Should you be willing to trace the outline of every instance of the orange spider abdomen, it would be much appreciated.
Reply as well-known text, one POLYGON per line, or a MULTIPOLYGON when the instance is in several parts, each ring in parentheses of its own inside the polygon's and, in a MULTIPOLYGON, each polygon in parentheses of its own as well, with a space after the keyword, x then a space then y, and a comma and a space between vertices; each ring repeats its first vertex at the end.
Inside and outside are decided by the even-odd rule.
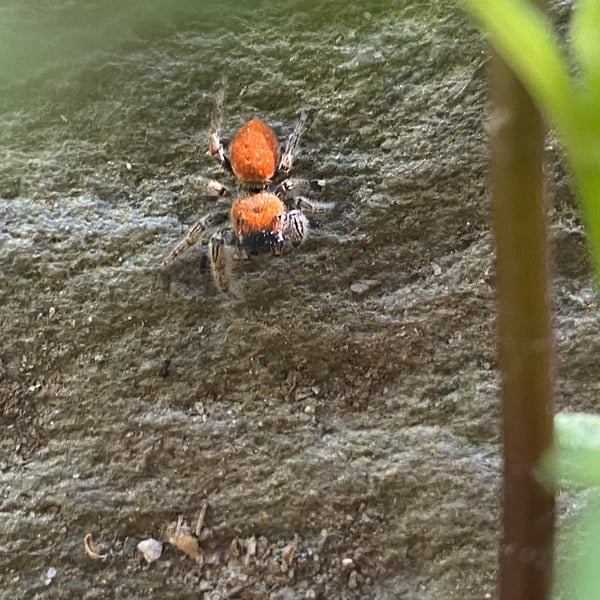
POLYGON ((236 177, 243 183, 256 184, 262 184, 268 182, 272 177, 277 169, 278 151, 278 141, 272 129, 262 120, 255 118, 244 124, 239 130, 233 140, 230 150, 230 160, 232 169, 236 177))

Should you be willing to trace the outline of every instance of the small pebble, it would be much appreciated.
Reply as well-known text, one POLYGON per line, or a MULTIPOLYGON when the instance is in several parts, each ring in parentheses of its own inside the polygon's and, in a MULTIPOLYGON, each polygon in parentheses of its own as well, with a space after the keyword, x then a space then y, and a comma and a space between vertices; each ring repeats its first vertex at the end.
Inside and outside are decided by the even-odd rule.
POLYGON ((53 567, 49 567, 46 573, 46 577, 44 581, 45 585, 50 585, 52 582, 57 573, 57 569, 53 567))
POLYGON ((395 140, 391 138, 387 138, 380 144, 380 148, 385 151, 389 151, 390 150, 395 146, 395 140))
POLYGON ((370 280, 364 279, 366 280, 359 280, 355 282, 350 285, 350 290, 354 293, 358 295, 362 295, 366 293, 370 288, 377 286, 380 282, 377 280, 370 280))
POLYGON ((148 538, 138 543, 137 548, 143 555, 145 559, 148 563, 154 562, 156 560, 161 556, 163 548, 163 543, 153 538, 148 538))
POLYGON ((348 587, 351 589, 355 589, 358 585, 358 575, 357 571, 352 571, 349 576, 348 579, 348 587))

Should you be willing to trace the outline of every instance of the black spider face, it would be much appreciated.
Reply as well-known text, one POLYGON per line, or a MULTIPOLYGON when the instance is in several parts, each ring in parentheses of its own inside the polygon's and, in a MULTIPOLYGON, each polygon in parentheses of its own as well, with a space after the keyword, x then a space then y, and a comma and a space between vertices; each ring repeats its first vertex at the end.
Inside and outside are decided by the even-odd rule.
POLYGON ((272 253, 280 248, 284 242, 284 238, 282 232, 264 231, 253 231, 244 235, 240 241, 242 246, 248 255, 255 255, 272 253))

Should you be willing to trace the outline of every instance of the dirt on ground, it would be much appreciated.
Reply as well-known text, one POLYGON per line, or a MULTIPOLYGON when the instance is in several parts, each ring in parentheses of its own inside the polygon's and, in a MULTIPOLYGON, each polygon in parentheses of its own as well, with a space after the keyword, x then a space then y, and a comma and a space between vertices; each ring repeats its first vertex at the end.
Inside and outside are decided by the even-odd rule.
MULTIPOLYGON (((494 598, 500 509, 499 384, 495 344, 494 251, 488 216, 485 41, 460 11, 442 2, 357 3, 292 1, 276 6, 252 1, 228 10, 179 1, 166 13, 157 2, 107 18, 95 1, 82 8, 59 0, 42 20, 33 1, 16 4, 12 16, 32 24, 32 39, 47 27, 58 39, 74 10, 91 31, 113 31, 105 45, 80 33, 71 50, 2 81, 0 124, 0 415, 2 431, 0 442, 0 598, 392 599, 494 598), (303 137, 294 175, 326 182, 315 198, 332 208, 310 215, 310 240, 280 257, 246 261, 234 267, 243 300, 229 300, 216 290, 206 263, 206 245, 198 244, 161 277, 157 265, 201 215, 227 211, 228 201, 205 197, 195 183, 197 175, 235 184, 207 154, 209 116, 222 76, 228 78, 223 133, 228 138, 248 118, 260 114, 284 140, 302 108, 312 108, 312 122, 303 137), (148 562, 136 546, 151 537, 164 544, 159 558, 148 562)), ((557 144, 548 141, 549 216, 555 254, 553 287, 557 341, 557 403, 560 408, 591 409, 596 397, 600 334, 583 238, 557 144)), ((557 3, 554 17, 565 20, 569 7, 557 3)))

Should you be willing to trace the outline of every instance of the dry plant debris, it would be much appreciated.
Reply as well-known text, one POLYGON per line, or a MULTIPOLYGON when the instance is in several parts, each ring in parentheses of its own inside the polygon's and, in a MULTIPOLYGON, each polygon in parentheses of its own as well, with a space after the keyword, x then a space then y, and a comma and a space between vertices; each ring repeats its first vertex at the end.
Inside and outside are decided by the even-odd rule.
POLYGON ((194 560, 199 563, 203 563, 203 557, 199 545, 199 537, 203 529, 207 508, 206 504, 201 507, 201 509, 195 527, 193 531, 184 521, 183 516, 179 516, 177 523, 169 525, 166 530, 165 537, 166 541, 181 551, 194 560))
POLYGON ((96 560, 100 559, 105 560, 109 554, 107 553, 102 554, 94 541, 91 533, 88 533, 84 538, 84 548, 89 557, 96 560))

